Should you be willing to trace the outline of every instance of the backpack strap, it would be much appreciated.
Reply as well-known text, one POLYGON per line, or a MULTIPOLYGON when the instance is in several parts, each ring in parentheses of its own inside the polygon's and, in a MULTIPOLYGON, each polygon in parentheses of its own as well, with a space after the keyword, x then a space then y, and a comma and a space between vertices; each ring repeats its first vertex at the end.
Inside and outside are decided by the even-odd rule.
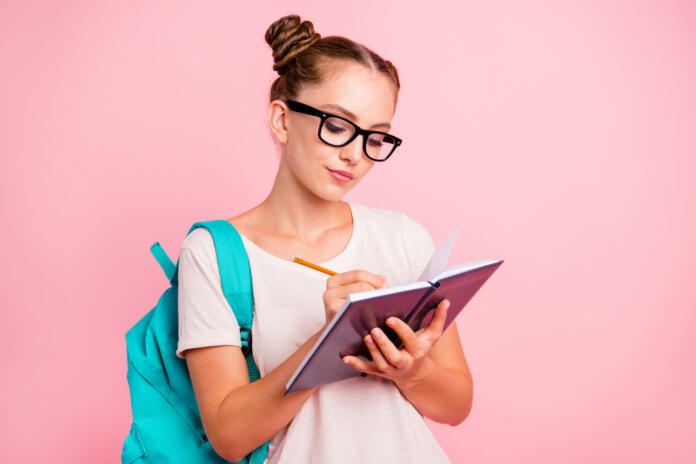
MULTIPOLYGON (((239 233, 233 225, 226 220, 199 221, 192 225, 187 235, 199 227, 205 227, 212 235, 215 247, 223 293, 232 309, 239 326, 242 351, 246 360, 250 382, 258 380, 260 375, 251 351, 251 331, 253 319, 253 289, 249 262, 245 246, 239 233)), ((261 464, 266 460, 269 440, 247 455, 249 464, 261 464)), ((178 285, 178 260, 169 282, 178 285)))
POLYGON ((222 288, 224 294, 234 313, 240 327, 250 330, 253 319, 253 296, 252 283, 248 256, 241 237, 232 224, 225 220, 214 220, 210 221, 198 222, 190 228, 189 233, 199 227, 204 227, 210 231, 214 241, 222 288))
POLYGON ((166 276, 168 280, 172 281, 176 267, 175 265, 166 253, 158 241, 149 248, 151 252, 160 265, 166 276))
MULTIPOLYGON (((192 225, 187 235, 199 227, 205 227, 211 234, 214 242, 223 293, 232 309, 240 329, 240 336, 243 354, 247 360, 248 368, 251 382, 261 377, 251 354, 251 333, 253 318, 253 289, 250 268, 246 249, 240 235, 234 226, 226 220, 198 221, 192 225)), ((158 242, 150 248, 167 275, 167 253, 157 254, 158 242)), ((178 285, 178 269, 179 263, 178 259, 170 278, 171 285, 178 285)))
POLYGON ((197 227, 206 227, 210 232, 214 241, 223 292, 231 305, 239 326, 251 329, 253 317, 253 294, 250 267, 247 253, 240 235, 234 226, 225 220, 211 220, 213 221, 198 222, 193 225, 189 233, 197 227))

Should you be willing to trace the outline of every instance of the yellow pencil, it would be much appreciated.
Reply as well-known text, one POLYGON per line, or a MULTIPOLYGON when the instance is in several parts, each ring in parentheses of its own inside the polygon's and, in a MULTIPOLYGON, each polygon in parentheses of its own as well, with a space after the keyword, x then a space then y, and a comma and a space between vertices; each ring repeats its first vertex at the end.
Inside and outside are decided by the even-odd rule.
POLYGON ((331 275, 336 275, 337 273, 335 272, 302 259, 297 257, 293 257, 293 262, 295 262, 306 266, 325 273, 331 275))

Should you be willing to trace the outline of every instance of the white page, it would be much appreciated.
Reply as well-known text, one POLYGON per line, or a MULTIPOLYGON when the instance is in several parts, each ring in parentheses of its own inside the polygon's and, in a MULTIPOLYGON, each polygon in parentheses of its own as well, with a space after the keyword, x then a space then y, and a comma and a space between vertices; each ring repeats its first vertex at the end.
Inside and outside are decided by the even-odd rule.
POLYGON ((491 258, 486 258, 475 261, 453 265, 448 267, 436 275, 434 280, 439 280, 447 278, 451 276, 457 275, 467 271, 486 266, 487 265, 494 264, 502 261, 491 258))
POLYGON ((418 280, 421 281, 431 281, 436 275, 444 270, 447 266, 448 261, 457 236, 458 236, 459 230, 455 230, 438 246, 430 260, 423 270, 418 280))

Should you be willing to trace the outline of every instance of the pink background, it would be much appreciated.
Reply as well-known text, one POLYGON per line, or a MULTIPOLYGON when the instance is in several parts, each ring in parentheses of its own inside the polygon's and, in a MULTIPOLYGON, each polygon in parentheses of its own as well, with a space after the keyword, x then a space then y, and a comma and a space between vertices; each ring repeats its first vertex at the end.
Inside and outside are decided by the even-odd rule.
POLYGON ((266 122, 267 92, 273 78, 271 50, 262 40, 267 26, 284 14, 295 13, 313 21, 320 35, 345 35, 365 44, 397 64, 403 84, 393 128, 406 142, 390 162, 377 166, 346 199, 405 212, 425 224, 437 244, 454 229, 462 228, 450 263, 492 257, 506 260, 457 321, 474 378, 474 409, 458 428, 428 422, 453 462, 499 463, 694 462, 696 297, 694 291, 696 247, 696 10, 694 2, 428 2, 429 9, 407 2, 350 2, 342 8, 335 2, 309 1, 239 8, 232 2, 3 2, 0 7, 0 210, 2 242, 1 306, 0 462, 117 462, 131 421, 124 333, 154 305, 167 283, 148 247, 157 240, 173 258, 193 221, 233 216, 259 203, 269 191, 279 162, 266 122))

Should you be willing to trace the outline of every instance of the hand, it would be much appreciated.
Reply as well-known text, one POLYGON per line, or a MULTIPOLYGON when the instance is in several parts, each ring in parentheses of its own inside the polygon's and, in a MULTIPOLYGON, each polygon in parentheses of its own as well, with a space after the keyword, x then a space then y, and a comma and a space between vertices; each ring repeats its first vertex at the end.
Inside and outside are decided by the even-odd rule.
POLYGON ((432 347, 442 334, 450 301, 444 298, 435 309, 435 313, 429 325, 414 332, 403 320, 393 316, 387 319, 386 324, 393 329, 403 342, 403 347, 398 349, 381 329, 375 327, 363 339, 372 357, 372 361, 367 361, 355 356, 343 356, 343 361, 361 372, 388 378, 396 382, 417 382, 423 378, 425 374, 426 357, 432 347))
POLYGON ((365 270, 359 269, 336 274, 329 277, 326 282, 327 288, 323 295, 326 317, 326 324, 328 324, 336 314, 343 304, 349 293, 365 291, 381 288, 386 285, 386 276, 374 274, 365 270))

